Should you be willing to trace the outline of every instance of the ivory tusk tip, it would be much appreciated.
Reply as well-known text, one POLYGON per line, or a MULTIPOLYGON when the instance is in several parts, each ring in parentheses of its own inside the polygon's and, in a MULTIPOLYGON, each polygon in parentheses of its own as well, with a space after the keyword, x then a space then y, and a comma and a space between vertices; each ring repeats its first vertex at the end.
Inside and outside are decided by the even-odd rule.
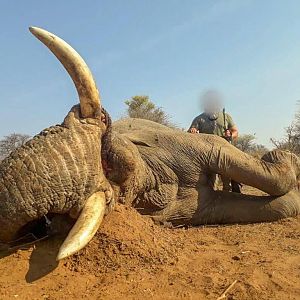
POLYGON ((32 26, 30 26, 29 29, 30 32, 35 35, 35 34, 39 29, 40 31, 40 28, 32 26))
POLYGON ((67 251, 59 251, 56 257, 56 261, 59 261, 68 257, 73 254, 75 254, 67 251))
POLYGON ((45 38, 49 38, 51 35, 51 33, 43 29, 38 27, 30 26, 29 29, 30 32, 36 37, 41 40, 41 39, 44 40, 45 38))
POLYGON ((59 261, 68 257, 74 254, 83 248, 82 244, 81 247, 78 242, 78 240, 73 240, 72 243, 68 242, 63 244, 60 248, 56 257, 56 261, 59 261))
POLYGON ((97 113, 101 107, 99 92, 90 70, 80 55, 68 44, 63 40, 52 33, 48 31, 38 27, 30 26, 29 31, 49 49, 59 60, 67 71, 71 77, 74 83, 78 93, 80 102, 81 112, 83 118, 94 118, 97 113))
POLYGON ((56 261, 59 261, 70 256, 74 254, 85 247, 90 241, 93 237, 97 231, 103 219, 105 212, 106 203, 105 194, 102 192, 96 192, 87 199, 78 219, 61 246, 56 257, 56 261))

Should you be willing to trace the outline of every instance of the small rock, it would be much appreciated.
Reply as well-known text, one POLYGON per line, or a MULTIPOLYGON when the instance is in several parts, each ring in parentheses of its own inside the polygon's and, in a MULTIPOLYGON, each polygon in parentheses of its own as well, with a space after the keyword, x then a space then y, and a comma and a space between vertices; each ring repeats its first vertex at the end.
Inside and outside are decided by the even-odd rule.
POLYGON ((237 261, 241 260, 241 257, 237 255, 236 255, 232 257, 232 259, 237 261))

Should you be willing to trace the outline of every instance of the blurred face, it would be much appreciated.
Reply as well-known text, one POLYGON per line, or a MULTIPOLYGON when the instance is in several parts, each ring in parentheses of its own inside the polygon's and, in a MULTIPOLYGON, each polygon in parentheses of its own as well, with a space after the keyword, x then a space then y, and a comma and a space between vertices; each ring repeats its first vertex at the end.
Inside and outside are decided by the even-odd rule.
POLYGON ((222 106, 221 99, 221 97, 217 92, 211 91, 207 92, 201 97, 201 103, 203 111, 207 114, 210 115, 218 114, 221 110, 222 106))

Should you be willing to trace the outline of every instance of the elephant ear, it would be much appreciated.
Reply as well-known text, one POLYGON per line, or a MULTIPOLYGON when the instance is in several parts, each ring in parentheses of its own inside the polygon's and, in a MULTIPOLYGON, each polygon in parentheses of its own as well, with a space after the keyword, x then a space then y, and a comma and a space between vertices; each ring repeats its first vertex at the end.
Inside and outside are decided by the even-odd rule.
POLYGON ((131 133, 121 134, 124 136, 128 139, 134 144, 138 146, 151 147, 155 146, 154 145, 154 143, 151 143, 151 139, 150 141, 148 137, 147 139, 147 135, 140 134, 139 132, 135 132, 131 133))

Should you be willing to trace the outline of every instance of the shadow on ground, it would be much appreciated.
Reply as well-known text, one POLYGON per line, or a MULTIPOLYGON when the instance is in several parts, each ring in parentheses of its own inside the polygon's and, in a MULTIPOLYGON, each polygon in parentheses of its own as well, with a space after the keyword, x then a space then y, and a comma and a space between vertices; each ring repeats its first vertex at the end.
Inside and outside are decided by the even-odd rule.
POLYGON ((29 262, 29 269, 25 277, 27 283, 31 283, 47 275, 57 268, 58 264, 56 260, 57 253, 62 241, 61 239, 57 238, 53 238, 36 244, 31 254, 29 262))
POLYGON ((48 234, 44 223, 37 223, 37 226, 32 229, 31 233, 26 234, 20 238, 7 244, 0 244, 0 260, 15 253, 19 250, 30 250, 32 249, 29 261, 29 268, 25 277, 26 283, 31 283, 47 275, 57 268, 58 264, 56 258, 59 248, 72 226, 74 221, 63 215, 57 215, 51 219, 51 227, 48 234))

